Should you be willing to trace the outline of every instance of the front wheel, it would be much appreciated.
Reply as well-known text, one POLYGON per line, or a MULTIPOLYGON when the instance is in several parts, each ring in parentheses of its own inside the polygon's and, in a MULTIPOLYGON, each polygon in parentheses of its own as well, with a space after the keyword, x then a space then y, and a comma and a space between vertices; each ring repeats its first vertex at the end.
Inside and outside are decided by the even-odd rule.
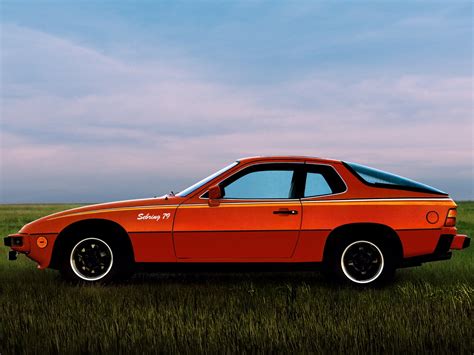
POLYGON ((126 261, 120 252, 117 244, 102 236, 85 236, 75 238, 70 242, 63 255, 60 270, 62 277, 69 281, 88 283, 108 283, 112 281, 117 280, 124 270, 124 266, 126 261))
POLYGON ((337 247, 330 261, 330 267, 337 278, 344 282, 359 286, 370 285, 380 285, 392 279, 395 272, 395 261, 393 256, 388 247, 383 243, 377 240, 361 239, 349 240, 342 243, 337 247))

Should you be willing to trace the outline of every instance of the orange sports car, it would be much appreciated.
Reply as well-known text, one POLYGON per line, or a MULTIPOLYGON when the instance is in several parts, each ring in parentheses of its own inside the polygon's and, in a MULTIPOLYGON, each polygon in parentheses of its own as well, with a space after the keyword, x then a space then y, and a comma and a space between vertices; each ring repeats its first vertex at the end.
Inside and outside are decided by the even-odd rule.
POLYGON ((429 186, 396 175, 354 163, 318 158, 292 156, 288 157, 256 157, 240 159, 175 195, 86 206, 49 215, 26 225, 17 233, 5 238, 4 243, 11 248, 9 258, 14 261, 18 253, 23 253, 38 263, 40 269, 48 268, 58 269, 65 279, 87 283, 112 281, 130 274, 136 265, 156 263, 163 267, 167 264, 200 263, 235 263, 259 263, 286 264, 314 266, 320 262, 328 274, 346 282, 362 285, 375 284, 389 280, 397 268, 420 265, 425 262, 450 259, 452 249, 462 249, 469 246, 470 238, 456 233, 456 204, 446 193, 429 186))

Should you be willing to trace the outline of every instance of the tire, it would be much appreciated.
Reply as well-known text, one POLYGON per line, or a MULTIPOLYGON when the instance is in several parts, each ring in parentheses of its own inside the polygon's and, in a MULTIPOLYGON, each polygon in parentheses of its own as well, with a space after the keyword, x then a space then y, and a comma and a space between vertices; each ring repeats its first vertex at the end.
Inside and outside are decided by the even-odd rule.
POLYGON ((336 247, 330 258, 328 265, 330 274, 343 283, 359 287, 372 286, 381 286, 392 280, 395 274, 396 264, 396 259, 390 250, 388 244, 376 238, 364 237, 358 238, 344 238, 336 247))
POLYGON ((69 240, 62 252, 60 266, 60 275, 67 281, 75 283, 94 284, 96 283, 105 284, 122 279, 130 273, 131 267, 130 262, 125 251, 117 241, 102 232, 95 233, 89 232, 79 232, 69 240))

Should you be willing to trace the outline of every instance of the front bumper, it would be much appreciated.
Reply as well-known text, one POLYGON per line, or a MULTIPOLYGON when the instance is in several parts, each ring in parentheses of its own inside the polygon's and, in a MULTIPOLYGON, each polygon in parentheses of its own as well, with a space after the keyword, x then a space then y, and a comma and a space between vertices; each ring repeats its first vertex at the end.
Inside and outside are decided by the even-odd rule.
POLYGON ((13 249, 9 252, 8 257, 9 260, 16 260, 16 255, 19 253, 29 254, 30 250, 30 237, 26 234, 13 234, 4 238, 4 245, 13 249))
POLYGON ((24 240, 24 236, 20 235, 10 235, 12 236, 5 237, 4 240, 4 245, 8 247, 19 247, 23 246, 24 240))
POLYGON ((11 261, 17 260, 18 252, 13 250, 11 250, 10 252, 9 250, 8 256, 8 260, 11 261))
POLYGON ((8 254, 8 260, 16 260, 17 254, 25 254, 30 259, 38 263, 38 268, 43 269, 48 267, 52 257, 54 244, 57 237, 57 233, 47 233, 29 234, 20 232, 16 234, 12 234, 2 239, 4 244, 12 250, 8 254))

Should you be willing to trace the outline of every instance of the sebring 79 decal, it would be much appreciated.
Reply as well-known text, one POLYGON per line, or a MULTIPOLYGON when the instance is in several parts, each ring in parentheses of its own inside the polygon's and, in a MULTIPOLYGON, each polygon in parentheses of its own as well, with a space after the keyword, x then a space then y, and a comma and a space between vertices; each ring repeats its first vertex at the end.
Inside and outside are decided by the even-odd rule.
POLYGON ((141 221, 150 220, 160 221, 161 220, 166 220, 170 219, 171 213, 164 213, 156 215, 147 213, 139 213, 137 217, 137 220, 141 221))

